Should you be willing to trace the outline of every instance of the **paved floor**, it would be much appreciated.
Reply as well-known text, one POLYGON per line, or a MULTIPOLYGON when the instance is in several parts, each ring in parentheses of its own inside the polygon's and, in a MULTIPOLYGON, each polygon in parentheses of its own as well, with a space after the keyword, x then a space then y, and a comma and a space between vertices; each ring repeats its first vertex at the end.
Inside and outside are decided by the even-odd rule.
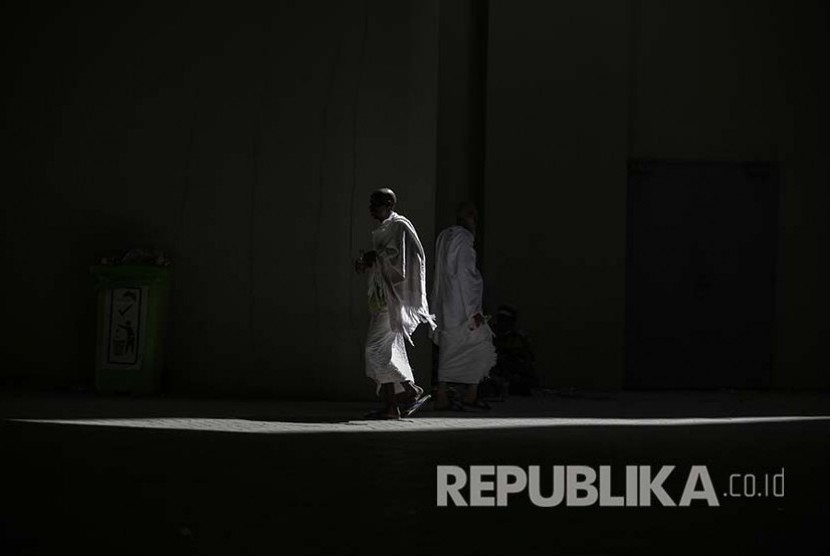
POLYGON ((530 398, 512 398, 485 414, 423 412, 400 422, 363 421, 364 403, 105 398, 82 394, 0 395, 0 554, 318 554, 434 553, 465 554, 586 554, 697 553, 701 550, 775 554, 829 554, 827 525, 830 521, 830 394, 718 392, 686 393, 549 392, 530 398), (687 507, 609 507, 536 507, 525 492, 511 496, 507 507, 436 507, 436 466, 500 465, 537 466, 550 474, 554 465, 611 466, 613 495, 624 493, 625 466, 677 466, 665 485, 677 503, 691 465, 705 465, 718 496, 717 508, 698 501, 687 507), (731 474, 753 474, 759 484, 784 470, 785 496, 727 497, 731 474))

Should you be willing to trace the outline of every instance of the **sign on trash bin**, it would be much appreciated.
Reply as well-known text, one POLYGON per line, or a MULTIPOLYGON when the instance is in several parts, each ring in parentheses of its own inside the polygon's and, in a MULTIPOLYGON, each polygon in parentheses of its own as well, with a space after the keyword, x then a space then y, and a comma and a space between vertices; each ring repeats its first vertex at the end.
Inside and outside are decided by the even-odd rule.
POLYGON ((97 298, 96 353, 95 388, 100 393, 131 394, 151 394, 157 392, 162 384, 164 340, 166 326, 170 271, 166 266, 138 261, 132 264, 103 264, 92 266, 91 272, 96 282, 97 298))
POLYGON ((104 316, 105 320, 104 327, 106 335, 105 342, 106 348, 103 352, 102 368, 132 370, 141 368, 144 353, 146 329, 148 286, 139 287, 116 287, 106 291, 104 316))

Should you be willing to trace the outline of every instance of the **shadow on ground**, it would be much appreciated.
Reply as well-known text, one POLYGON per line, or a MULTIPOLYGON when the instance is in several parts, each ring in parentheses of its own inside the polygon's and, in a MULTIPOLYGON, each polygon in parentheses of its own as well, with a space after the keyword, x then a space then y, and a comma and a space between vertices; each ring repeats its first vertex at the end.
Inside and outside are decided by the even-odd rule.
MULTIPOLYGON (((775 554, 822 554, 830 551, 825 525, 830 521, 828 465, 830 458, 830 424, 827 420, 702 426, 601 426, 511 427, 475 430, 293 434, 249 434, 50 424, 7 420, 22 415, 5 407, 0 427, 3 455, 0 476, 0 553, 5 555, 74 553, 120 555, 160 553, 219 555, 240 554, 370 554, 393 545, 395 554, 689 554, 704 551, 775 554), (677 494, 691 465, 706 465, 720 499, 720 506, 608 508, 600 506, 537 508, 519 494, 504 508, 436 508, 436 465, 538 465, 549 470, 552 465, 609 465, 620 474, 626 465, 677 466, 666 490, 677 494), (786 471, 785 497, 729 498, 725 494, 731 473, 769 474, 786 471)), ((150 410, 127 402, 128 407, 75 408, 74 416, 31 407, 28 417, 128 416, 168 416, 176 407, 184 416, 207 408, 171 405, 150 410)), ((213 416, 279 415, 283 409, 267 412, 230 403, 212 407, 213 416)), ((532 401, 514 406, 516 413, 532 411, 532 401)), ((611 486, 619 494, 623 485, 611 486)))

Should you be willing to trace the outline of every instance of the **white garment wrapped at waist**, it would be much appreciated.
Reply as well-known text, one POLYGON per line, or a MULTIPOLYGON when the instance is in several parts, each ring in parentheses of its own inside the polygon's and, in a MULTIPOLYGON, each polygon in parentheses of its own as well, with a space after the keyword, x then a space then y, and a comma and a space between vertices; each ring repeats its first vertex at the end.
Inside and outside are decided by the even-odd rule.
POLYGON ((492 341, 493 333, 488 324, 483 324, 471 330, 467 322, 451 329, 442 329, 433 335, 433 339, 439 346, 438 378, 440 382, 471 384, 476 384, 488 375, 491 368, 496 365, 497 355, 492 341))
POLYGON ((403 334, 392 330, 390 324, 388 310, 384 308, 378 311, 372 312, 368 332, 365 353, 366 375, 376 383, 378 394, 382 384, 394 382, 396 394, 404 391, 401 382, 414 381, 413 372, 408 359, 403 334))
POLYGON ((476 327, 474 317, 482 312, 483 279, 477 269, 473 233, 461 226, 453 226, 441 232, 436 242, 435 276, 431 296, 431 303, 437 319, 437 328, 432 335, 432 339, 439 347, 438 377, 440 382, 454 382, 475 384, 487 375, 496 362, 496 353, 492 341, 492 331, 486 323, 476 327))

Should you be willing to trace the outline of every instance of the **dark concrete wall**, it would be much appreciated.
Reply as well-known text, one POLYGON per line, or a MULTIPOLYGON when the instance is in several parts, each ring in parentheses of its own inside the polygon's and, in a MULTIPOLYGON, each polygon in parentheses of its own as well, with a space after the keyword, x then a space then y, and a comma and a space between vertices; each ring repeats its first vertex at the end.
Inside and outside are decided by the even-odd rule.
MULTIPOLYGON (((102 253, 135 245, 167 249, 176 261, 167 374, 171 390, 334 397, 370 396, 361 365, 366 318, 363 280, 351 273, 351 258, 368 243, 367 193, 379 185, 393 185, 401 196, 401 211, 412 218, 431 257, 435 230, 451 222, 453 205, 462 197, 483 198, 486 304, 515 303, 535 341, 544 385, 616 388, 623 384, 626 164, 629 157, 774 161, 782 168, 775 383, 776 387, 828 387, 828 296, 827 242, 829 92, 822 73, 828 41, 826 8, 819 2, 659 2, 646 0, 573 2, 320 2, 242 3, 223 9, 208 5, 69 7, 50 12, 33 5, 7 7, 1 22, 9 87, 4 98, 2 146, 7 155, 3 209, 4 313, 7 323, 0 380, 56 386, 88 383, 92 376, 94 312, 89 267, 102 253), (487 66, 482 69, 480 21, 487 14, 487 66), (486 69, 486 88, 477 89, 486 69)), ((421 330, 413 355, 418 378, 429 377, 429 345, 421 330)))
POLYGON ((777 339, 774 351, 773 387, 789 388, 830 388, 830 357, 822 346, 829 340, 826 315, 830 309, 827 285, 830 281, 826 246, 830 240, 826 216, 830 201, 830 174, 824 161, 829 144, 825 134, 830 124, 827 100, 830 90, 820 71, 822 53, 830 50, 827 8, 819 3, 791 3, 768 0, 752 2, 692 2, 672 3, 640 2, 635 5, 637 20, 631 135, 631 152, 634 157, 769 161, 780 165, 779 244, 777 278, 777 339))
MULTIPOLYGON (((440 3, 440 13, 438 95, 438 112, 436 196, 436 232, 456 222, 455 208, 460 201, 471 201, 481 205, 483 198, 485 132, 487 21, 487 2, 476 0, 456 0, 440 3)), ((484 236, 483 215, 478 240, 484 236)))
POLYGON ((777 387, 813 388, 830 386, 827 318, 830 311, 827 214, 830 179, 824 158, 828 149, 828 92, 820 53, 830 50, 827 9, 819 2, 791 4, 780 0, 734 2, 506 2, 492 0, 490 10, 486 189, 487 227, 486 268, 492 300, 518 303, 524 324, 536 338, 543 381, 548 384, 617 388, 623 378, 624 278, 626 161, 629 157, 701 160, 772 161, 781 169, 780 235, 777 278, 777 335, 773 384, 777 387))
POLYGON ((626 2, 512 2, 492 1, 490 7, 485 205, 487 228, 485 277, 489 285, 488 304, 513 303, 518 307, 520 324, 530 332, 536 345, 540 378, 546 384, 616 388, 622 385, 625 246, 625 195, 627 146, 628 52, 629 15, 626 2))
MULTIPOLYGON (((175 262, 167 372, 171 390, 277 394, 287 396, 344 397, 374 394, 363 374, 363 341, 367 318, 364 280, 351 271, 353 257, 369 244, 368 192, 379 186, 393 186, 400 196, 400 211, 413 219, 431 256, 434 223, 437 47, 437 2, 366 2, 280 2, 226 5, 173 3, 164 7, 66 7, 55 13, 24 5, 5 17, 12 88, 4 106, 5 150, 14 154, 5 180, 12 188, 5 203, 4 260, 7 270, 2 307, 11 328, 5 337, 3 378, 57 386, 89 381, 93 365, 93 310, 88 266, 103 252, 134 246, 152 246, 168 250, 175 262)), ((413 355, 417 376, 429 376, 429 345, 421 332, 413 355)))

